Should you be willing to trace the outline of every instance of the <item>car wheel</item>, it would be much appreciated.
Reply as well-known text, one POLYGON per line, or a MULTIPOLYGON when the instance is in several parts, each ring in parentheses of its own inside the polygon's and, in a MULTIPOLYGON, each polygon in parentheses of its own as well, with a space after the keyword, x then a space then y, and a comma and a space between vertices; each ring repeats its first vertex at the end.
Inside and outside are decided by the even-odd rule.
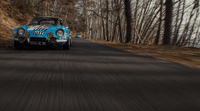
POLYGON ((68 40, 63 46, 63 50, 69 50, 70 48, 70 40, 68 40))
POLYGON ((72 40, 70 38, 70 47, 72 47, 72 40))
POLYGON ((19 50, 23 49, 24 45, 24 44, 19 43, 18 41, 14 41, 14 47, 19 50))

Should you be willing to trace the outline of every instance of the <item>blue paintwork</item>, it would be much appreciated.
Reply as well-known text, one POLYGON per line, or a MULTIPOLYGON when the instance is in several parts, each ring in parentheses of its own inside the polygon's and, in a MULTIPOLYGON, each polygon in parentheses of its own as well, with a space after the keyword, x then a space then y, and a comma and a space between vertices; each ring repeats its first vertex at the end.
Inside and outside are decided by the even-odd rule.
MULTIPOLYGON (((37 27, 35 26, 22 26, 15 29, 14 28, 13 35, 14 39, 16 35, 17 36, 19 37, 17 38, 22 37, 24 37, 24 34, 23 34, 21 35, 17 35, 17 31, 21 28, 25 30, 25 32, 23 33, 28 32, 30 33, 29 40, 30 43, 30 37, 47 38, 45 39, 49 40, 48 35, 49 33, 53 33, 55 38, 58 40, 63 40, 62 37, 65 37, 65 40, 68 40, 69 39, 70 31, 71 30, 69 30, 63 26, 51 25, 37 25, 38 27, 43 26, 49 28, 46 30, 34 30, 36 28, 32 28, 33 30, 30 30, 31 27, 37 27), (64 31, 64 35, 60 37, 56 35, 56 31, 60 30, 60 29, 64 31), (44 33, 44 35, 34 35, 34 32, 36 31, 43 31, 44 33)), ((63 42, 62 45, 64 44, 63 42)))

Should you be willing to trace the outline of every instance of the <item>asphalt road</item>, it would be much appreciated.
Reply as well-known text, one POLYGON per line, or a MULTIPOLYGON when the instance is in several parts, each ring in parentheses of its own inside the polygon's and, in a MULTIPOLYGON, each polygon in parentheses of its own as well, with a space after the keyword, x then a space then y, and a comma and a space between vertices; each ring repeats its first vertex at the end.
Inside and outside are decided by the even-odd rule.
POLYGON ((66 51, 58 49, 32 50, 24 50, 20 51, 16 50, 0 50, 0 111, 200 111, 200 71, 198 70, 188 68, 181 65, 151 58, 112 48, 94 43, 81 39, 73 39, 73 46, 70 51, 66 51))

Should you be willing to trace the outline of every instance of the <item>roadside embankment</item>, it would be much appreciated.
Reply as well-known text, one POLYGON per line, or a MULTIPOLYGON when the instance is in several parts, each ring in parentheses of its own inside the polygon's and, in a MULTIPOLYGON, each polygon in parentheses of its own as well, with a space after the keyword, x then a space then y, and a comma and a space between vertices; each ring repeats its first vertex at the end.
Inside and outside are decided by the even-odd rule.
POLYGON ((93 40, 85 38, 84 39, 97 43, 119 49, 125 50, 130 52, 135 53, 142 55, 149 56, 158 59, 165 60, 170 62, 179 63, 184 65, 188 67, 199 69, 200 69, 200 48, 190 48, 186 47, 168 46, 159 45, 157 46, 141 45, 137 45, 130 43, 121 43, 111 42, 100 40, 93 40))
POLYGON ((1 0, 0 1, 0 48, 7 48, 13 46, 13 38, 12 36, 14 28, 16 28, 20 26, 26 25, 28 21, 29 22, 31 18, 31 16, 27 14, 26 17, 23 15, 22 14, 18 8, 17 7, 13 7, 10 3, 9 1, 1 0), (27 19, 24 19, 25 18, 27 19))

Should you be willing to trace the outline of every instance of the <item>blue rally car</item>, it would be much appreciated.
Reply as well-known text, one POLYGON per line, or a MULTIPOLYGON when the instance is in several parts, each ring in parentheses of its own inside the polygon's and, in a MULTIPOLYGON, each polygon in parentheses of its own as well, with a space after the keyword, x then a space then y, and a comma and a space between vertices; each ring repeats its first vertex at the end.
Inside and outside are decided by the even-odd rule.
POLYGON ((77 38, 81 38, 81 35, 80 34, 76 34, 75 38, 76 37, 77 38))
POLYGON ((14 41, 14 47, 17 49, 21 49, 26 46, 62 46, 64 50, 69 50, 71 46, 72 41, 70 31, 67 27, 65 27, 62 19, 61 18, 53 17, 35 17, 29 24, 28 26, 24 26, 14 29, 13 33, 14 41))

